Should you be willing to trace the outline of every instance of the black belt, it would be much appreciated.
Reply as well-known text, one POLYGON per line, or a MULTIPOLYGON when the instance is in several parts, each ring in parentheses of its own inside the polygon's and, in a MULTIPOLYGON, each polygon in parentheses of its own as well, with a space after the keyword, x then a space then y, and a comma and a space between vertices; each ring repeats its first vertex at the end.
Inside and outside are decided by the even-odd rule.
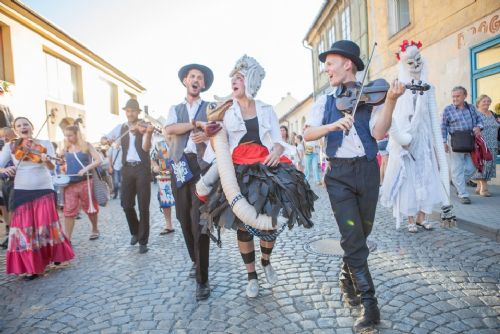
POLYGON ((140 161, 134 161, 130 162, 126 161, 124 165, 126 166, 133 167, 141 165, 143 163, 140 161))
POLYGON ((354 163, 360 161, 366 161, 368 157, 364 156, 360 156, 362 157, 344 158, 338 158, 334 157, 325 159, 331 163, 354 163))

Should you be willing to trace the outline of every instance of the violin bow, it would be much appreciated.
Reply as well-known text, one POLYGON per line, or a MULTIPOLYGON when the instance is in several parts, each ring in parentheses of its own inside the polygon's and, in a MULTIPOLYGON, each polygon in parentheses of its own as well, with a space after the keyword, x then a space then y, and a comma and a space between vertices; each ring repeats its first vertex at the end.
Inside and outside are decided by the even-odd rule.
MULTIPOLYGON (((361 84, 360 93, 357 98, 353 109, 352 112, 352 117, 354 118, 355 113, 357 109, 362 94, 361 94, 365 85, 365 83, 369 67, 370 67, 371 61, 374 54, 375 48, 377 46, 377 42, 374 42, 373 48, 367 64, 366 70, 365 70, 361 84)), ((346 135, 348 135, 350 131, 346 131, 346 135)))

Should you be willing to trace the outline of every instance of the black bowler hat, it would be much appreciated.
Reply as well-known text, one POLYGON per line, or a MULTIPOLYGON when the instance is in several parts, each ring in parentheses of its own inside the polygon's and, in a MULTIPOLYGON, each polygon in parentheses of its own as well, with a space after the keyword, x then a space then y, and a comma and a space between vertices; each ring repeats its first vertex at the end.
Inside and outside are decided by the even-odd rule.
POLYGON ((356 66, 358 71, 362 71, 364 68, 364 64, 360 57, 360 50, 359 46, 355 43, 351 41, 347 40, 341 40, 333 43, 330 49, 324 52, 319 55, 319 60, 324 63, 328 54, 337 54, 345 57, 351 60, 356 66))
POLYGON ((139 111, 141 111, 138 101, 135 99, 129 99, 126 103, 125 107, 122 108, 122 110, 126 110, 128 108, 139 111))
POLYGON ((183 80, 187 75, 190 70, 194 69, 198 70, 202 72, 204 76, 205 88, 201 90, 203 92, 209 89, 213 83, 214 77, 212 70, 206 66, 198 64, 189 64, 184 66, 179 70, 178 75, 179 78, 182 83, 183 80))

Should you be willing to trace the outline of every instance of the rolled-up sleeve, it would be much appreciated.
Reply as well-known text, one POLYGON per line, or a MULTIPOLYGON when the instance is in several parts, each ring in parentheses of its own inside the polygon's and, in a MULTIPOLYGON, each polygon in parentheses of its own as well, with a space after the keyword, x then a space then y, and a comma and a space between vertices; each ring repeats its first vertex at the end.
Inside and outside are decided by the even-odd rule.
POLYGON ((376 106, 373 107, 369 122, 369 126, 371 135, 373 136, 373 131, 375 126, 377 122, 377 120, 384 107, 384 104, 376 106))
POLYGON ((470 105, 472 113, 474 114, 474 123, 475 123, 474 127, 478 127, 481 129, 485 128, 484 127, 483 121, 479 114, 479 113, 475 107, 471 105, 470 105))
POLYGON ((175 108, 175 106, 172 106, 169 110, 165 124, 162 125, 165 127, 166 127, 170 125, 178 123, 177 122, 177 116, 175 108))
POLYGON ((321 126, 323 121, 324 114, 327 96, 325 95, 320 96, 313 106, 307 118, 305 125, 308 126, 314 127, 321 126))
POLYGON ((116 140, 120 135, 121 130, 122 126, 122 124, 121 124, 119 125, 118 125, 110 132, 106 135, 104 137, 109 140, 116 140))

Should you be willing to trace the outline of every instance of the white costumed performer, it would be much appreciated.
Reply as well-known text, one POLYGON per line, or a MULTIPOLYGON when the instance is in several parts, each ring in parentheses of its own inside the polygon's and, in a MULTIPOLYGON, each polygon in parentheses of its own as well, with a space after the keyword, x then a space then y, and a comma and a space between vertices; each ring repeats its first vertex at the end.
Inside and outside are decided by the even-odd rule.
MULTIPOLYGON (((431 86, 430 90, 422 94, 412 93, 409 89, 397 101, 391 127, 389 131, 389 142, 388 146, 389 158, 385 177, 381 189, 381 204, 387 207, 392 207, 398 229, 404 217, 408 217, 408 231, 414 233, 418 231, 418 226, 431 231, 432 225, 426 220, 426 215, 432 213, 434 207, 439 204, 443 204, 442 220, 452 219, 449 197, 449 176, 448 166, 442 142, 435 96, 435 89, 431 86)), ((401 46, 401 52, 397 53, 399 72, 398 79, 402 82, 408 83, 412 81, 427 81, 427 69, 419 50, 422 44, 413 41, 409 42, 405 40, 401 46)))

